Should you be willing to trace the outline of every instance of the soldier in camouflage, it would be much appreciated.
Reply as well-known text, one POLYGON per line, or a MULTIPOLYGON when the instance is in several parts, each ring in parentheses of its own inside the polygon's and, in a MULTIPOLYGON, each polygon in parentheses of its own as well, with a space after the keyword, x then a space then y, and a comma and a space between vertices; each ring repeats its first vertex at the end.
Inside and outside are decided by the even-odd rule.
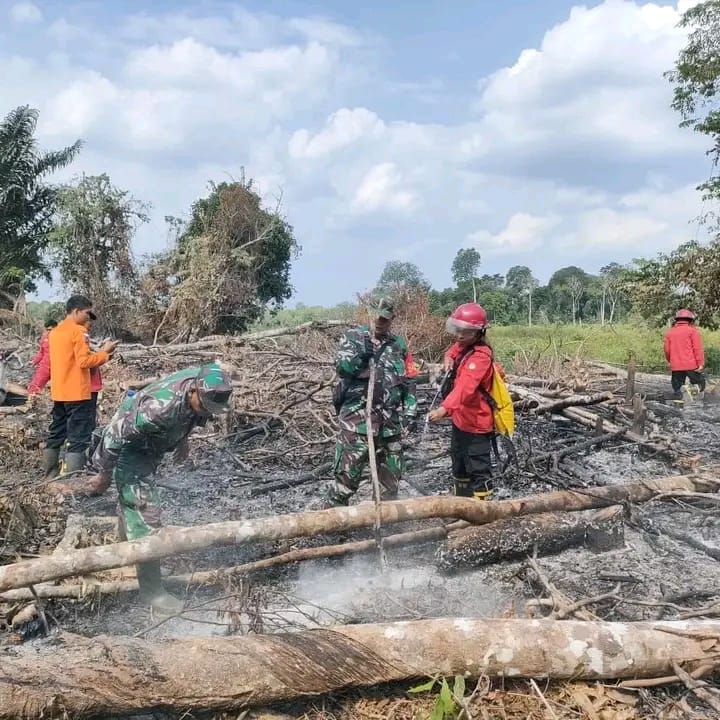
POLYGON ((369 309, 372 320, 370 326, 361 326, 344 333, 334 361, 339 380, 334 399, 338 414, 339 434, 335 453, 334 476, 326 492, 327 504, 347 504, 358 488, 363 471, 369 460, 366 409, 370 359, 375 363, 376 375, 371 421, 375 444, 379 481, 382 487, 381 499, 387 500, 396 498, 403 467, 402 436, 417 429, 417 410, 414 382, 418 372, 405 340, 390 332, 394 310, 391 302, 384 298, 373 300, 369 309))
MULTIPOLYGON (((150 384, 134 395, 125 399, 104 430, 92 459, 93 464, 99 472, 97 483, 107 485, 112 477, 116 484, 119 497, 118 513, 121 539, 133 540, 147 536, 160 526, 158 492, 153 476, 165 454, 175 450, 176 459, 184 459, 187 454, 187 438, 194 428, 205 424, 209 417, 227 410, 232 387, 230 379, 217 363, 179 371, 150 384)), ((182 610, 182 602, 162 588, 159 562, 147 562, 137 565, 137 575, 141 596, 155 611, 172 614, 182 610)))

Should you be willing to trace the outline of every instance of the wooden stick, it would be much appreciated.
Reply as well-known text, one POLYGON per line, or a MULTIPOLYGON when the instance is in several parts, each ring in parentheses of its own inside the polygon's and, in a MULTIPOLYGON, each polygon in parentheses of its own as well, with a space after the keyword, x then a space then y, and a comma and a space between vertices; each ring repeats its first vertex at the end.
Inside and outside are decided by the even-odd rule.
POLYGON ((381 567, 386 568, 386 560, 383 548, 381 532, 380 493, 380 488, 377 464, 374 431, 372 419, 376 373, 376 364, 374 358, 369 359, 369 374, 365 413, 366 417, 366 428, 369 458, 369 463, 373 492, 373 496, 375 509, 374 534, 377 545, 381 567))

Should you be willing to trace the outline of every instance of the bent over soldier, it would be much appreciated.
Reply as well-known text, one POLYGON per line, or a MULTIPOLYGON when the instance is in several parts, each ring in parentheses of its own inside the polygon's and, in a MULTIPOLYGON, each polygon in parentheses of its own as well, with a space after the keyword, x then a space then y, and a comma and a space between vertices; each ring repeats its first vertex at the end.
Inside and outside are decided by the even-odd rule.
MULTIPOLYGON (((93 464, 99 472, 99 483, 107 486, 112 476, 118 489, 119 533, 122 539, 133 540, 145 537, 161 526, 157 486, 153 476, 166 452, 175 451, 178 460, 187 456, 187 438, 194 428, 205 424, 209 417, 227 410, 232 388, 229 376, 216 363, 179 371, 148 385, 134 395, 125 399, 104 430, 93 456, 93 464)), ((137 575, 141 598, 158 612, 174 614, 182 610, 182 602, 162 589, 160 562, 152 561, 137 564, 137 575)))
POLYGON ((335 454, 334 477, 326 492, 328 504, 348 504, 349 500, 358 489, 362 474, 369 460, 368 433, 366 413, 370 360, 374 360, 376 371, 371 420, 382 500, 394 499, 397 495, 399 482, 403 469, 402 436, 417 429, 417 409, 414 380, 418 372, 405 340, 389 332, 395 310, 389 300, 382 298, 371 301, 371 325, 357 327, 344 334, 334 361, 339 380, 334 399, 338 414, 339 434, 335 454))

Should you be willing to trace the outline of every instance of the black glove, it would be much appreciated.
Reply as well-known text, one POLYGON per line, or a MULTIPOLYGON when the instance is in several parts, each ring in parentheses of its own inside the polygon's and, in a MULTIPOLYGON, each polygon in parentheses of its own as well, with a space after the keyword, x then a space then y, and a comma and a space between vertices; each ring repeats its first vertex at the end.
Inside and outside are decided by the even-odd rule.
POLYGON ((370 336, 366 335, 364 339, 364 345, 362 357, 364 360, 368 360, 374 356, 375 351, 375 347, 370 336))
POLYGON ((409 419, 405 424, 405 428, 409 434, 413 434, 417 433, 419 428, 417 418, 409 419))

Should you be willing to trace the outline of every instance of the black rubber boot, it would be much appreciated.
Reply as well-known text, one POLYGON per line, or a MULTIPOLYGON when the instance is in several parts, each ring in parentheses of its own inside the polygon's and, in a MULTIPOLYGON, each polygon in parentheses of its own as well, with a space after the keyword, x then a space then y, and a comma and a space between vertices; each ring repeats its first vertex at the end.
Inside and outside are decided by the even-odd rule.
POLYGON ((47 480, 55 478, 59 472, 59 463, 60 453, 59 449, 50 449, 46 448, 43 452, 43 478, 47 480))
POLYGON ((64 457, 63 467, 61 475, 63 475, 82 470, 86 467, 86 454, 84 453, 66 453, 64 457))
POLYGON ((465 497, 472 498, 473 494, 470 481, 471 480, 462 478, 464 479, 456 479, 454 485, 454 494, 459 497, 465 497))
POLYGON ((160 563, 155 561, 138 564, 136 569, 141 599, 152 607, 154 612, 164 615, 175 615, 181 612, 185 604, 179 599, 167 592, 162 585, 160 563))

